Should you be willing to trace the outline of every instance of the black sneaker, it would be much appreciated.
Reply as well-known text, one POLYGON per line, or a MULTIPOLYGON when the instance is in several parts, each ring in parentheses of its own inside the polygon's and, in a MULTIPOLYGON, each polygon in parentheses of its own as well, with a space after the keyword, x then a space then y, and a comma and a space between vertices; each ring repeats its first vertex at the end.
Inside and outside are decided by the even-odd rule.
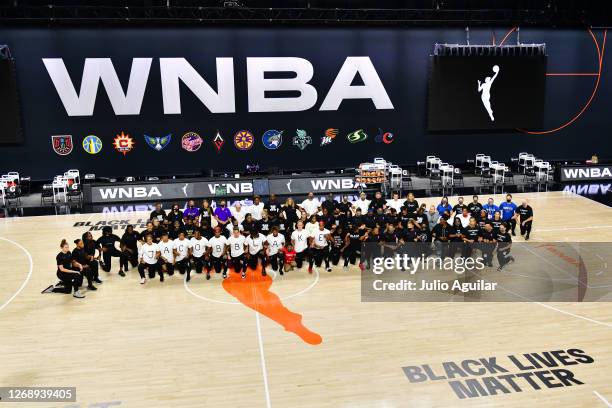
POLYGON ((160 282, 164 282, 164 275, 162 274, 160 274, 160 282))
POLYGON ((525 237, 525 241, 528 241, 529 239, 529 235, 526 235, 525 237))
POLYGON ((244 279, 246 278, 246 272, 242 272, 241 274, 241 278, 244 279))
POLYGON ((267 276, 267 274, 265 270, 262 270, 262 276, 267 276))
POLYGON ((280 275, 284 275, 284 271, 282 269, 279 271, 280 275))
POLYGON ((187 274, 186 281, 189 282, 191 278, 189 274, 188 276, 187 274))
POLYGON ((210 278, 211 278, 209 273, 207 273, 206 276, 206 280, 210 280, 210 278))
POLYGON ((102 284, 103 282, 103 281, 97 278, 93 280, 94 282, 98 284, 102 284))
POLYGON ((516 235, 515 231, 512 231, 512 236, 516 236, 516 235))
POLYGON ((503 266, 499 266, 497 269, 497 271, 501 272, 503 270, 503 266))
POLYGON ((124 271, 122 270, 120 270, 119 273, 120 276, 125 277, 126 275, 124 271))
POLYGON ((41 292, 42 294, 49 293, 53 293, 54 285, 51 285, 49 286, 41 292))
POLYGON ((98 289, 95 286, 91 285, 92 286, 87 286, 87 290, 90 291, 95 291, 98 289))
POLYGON ((226 279, 227 277, 227 273, 224 271, 222 274, 223 279, 226 279))

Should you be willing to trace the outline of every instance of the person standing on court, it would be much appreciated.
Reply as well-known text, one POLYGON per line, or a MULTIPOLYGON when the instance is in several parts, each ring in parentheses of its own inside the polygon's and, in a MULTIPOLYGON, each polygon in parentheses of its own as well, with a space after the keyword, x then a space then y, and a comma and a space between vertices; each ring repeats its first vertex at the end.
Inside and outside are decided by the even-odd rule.
POLYGON ((532 207, 528 205, 528 200, 524 199, 521 205, 516 209, 516 213, 515 218, 520 224, 519 225, 521 234, 527 242, 529 239, 532 228, 533 216, 533 211, 532 207))
POLYGON ((499 233, 496 235, 497 247, 497 257, 499 264, 498 271, 502 271, 503 268, 509 263, 515 261, 514 257, 511 256, 510 253, 512 245, 512 239, 510 235, 506 230, 505 225, 501 224, 499 233))
POLYGON ((501 217, 503 222, 509 224, 513 237, 517 234, 515 232, 516 224, 515 214, 517 206, 512 200, 512 195, 507 193, 505 201, 499 204, 499 209, 501 213, 501 217))
POLYGON ((403 204, 404 207, 407 208, 409 216, 410 215, 412 215, 416 213, 419 207, 419 204, 417 200, 415 200, 413 192, 409 192, 406 199, 403 204))
POLYGON ((478 195, 473 195, 473 201, 469 204, 468 205, 468 209, 470 213, 473 217, 478 218, 483 207, 481 203, 480 204, 478 195))
POLYGON ((309 192, 306 199, 302 202, 299 206, 306 211, 306 213, 309 217, 316 214, 319 210, 320 204, 319 200, 314 197, 314 193, 313 192, 309 192))
POLYGON ((218 226, 220 226, 223 230, 229 222, 232 216, 231 211, 227 208, 225 199, 221 199, 218 206, 215 209, 214 213, 214 217, 217 222, 218 226))
POLYGON ((494 216, 495 212, 499 211, 499 207, 494 204, 494 202, 493 198, 489 198, 487 204, 486 204, 481 208, 487 212, 487 219, 491 220, 494 216))
POLYGON ((149 220, 157 219, 160 222, 162 222, 167 218, 165 210, 162 209, 162 204, 158 202, 158 203, 155 204, 155 209, 150 213, 149 220))

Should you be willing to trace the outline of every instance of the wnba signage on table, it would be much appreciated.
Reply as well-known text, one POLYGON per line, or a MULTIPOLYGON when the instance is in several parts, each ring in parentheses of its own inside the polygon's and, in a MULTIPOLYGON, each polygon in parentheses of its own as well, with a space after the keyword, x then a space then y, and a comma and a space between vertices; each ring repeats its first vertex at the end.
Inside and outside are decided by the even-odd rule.
MULTIPOLYGON (((66 111, 69 116, 93 116, 100 80, 116 115, 139 115, 146 90, 153 58, 132 58, 132 66, 125 93, 121 84, 126 82, 124 77, 121 81, 110 58, 86 58, 78 91, 71 78, 78 77, 77 72, 69 73, 62 58, 42 58, 43 63, 66 111)), ((314 67, 307 59, 295 57, 247 57, 246 62, 247 72, 248 112, 281 112, 304 111, 314 107, 318 99, 317 89, 309 83, 314 75, 314 67), (277 91, 299 91, 298 97, 266 97, 266 93, 277 91), (296 75, 289 78, 269 78, 269 72, 290 72, 296 75)), ((182 114, 180 90, 181 83, 191 91, 213 113, 236 113, 234 69, 234 58, 216 58, 216 78, 217 90, 213 89, 185 58, 159 58, 161 89, 164 114, 182 114)), ((376 109, 395 109, 370 58, 365 55, 346 58, 318 110, 325 111, 336 111, 344 99, 370 99, 376 109), (362 85, 351 85, 356 77, 361 79, 362 85)))

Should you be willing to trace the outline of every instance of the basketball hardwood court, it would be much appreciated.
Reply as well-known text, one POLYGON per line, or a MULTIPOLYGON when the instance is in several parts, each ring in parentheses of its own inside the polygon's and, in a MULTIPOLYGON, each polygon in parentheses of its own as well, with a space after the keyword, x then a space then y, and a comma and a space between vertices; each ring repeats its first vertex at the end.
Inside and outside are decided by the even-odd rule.
MULTIPOLYGON (((612 308, 608 302, 578 303, 361 303, 359 271, 356 267, 312 274, 292 272, 284 276, 274 276, 269 293, 251 291, 256 277, 223 283, 219 275, 208 281, 196 273, 188 286, 177 274, 162 283, 154 279, 141 287, 135 268, 124 278, 117 276, 116 258, 111 275, 101 271, 105 283, 81 301, 61 294, 39 294, 55 281, 55 259, 62 237, 70 242, 91 227, 75 227, 74 223, 145 219, 149 213, 111 213, 0 219, 0 356, 0 386, 76 386, 78 407, 104 403, 130 407, 499 407, 611 407, 612 395, 612 308), (507 356, 578 349, 595 361, 566 366, 580 382, 551 388, 543 385, 537 391, 524 380, 518 381, 521 390, 460 400, 446 379, 411 383, 402 367, 428 365, 436 375, 443 376, 442 363, 496 357, 499 364, 509 369, 507 356)), ((535 213, 533 241, 612 242, 612 209, 582 197, 562 192, 515 194, 515 203, 527 196, 535 213)), ((24 404, 14 406, 64 407, 72 404, 24 404)), ((439 198, 425 198, 418 201, 437 205, 439 198)))

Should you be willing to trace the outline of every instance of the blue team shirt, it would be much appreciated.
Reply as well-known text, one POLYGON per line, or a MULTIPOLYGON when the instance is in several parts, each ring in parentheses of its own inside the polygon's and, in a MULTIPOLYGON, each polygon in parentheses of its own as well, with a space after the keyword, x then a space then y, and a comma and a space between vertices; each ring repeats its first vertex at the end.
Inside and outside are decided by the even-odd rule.
POLYGON ((512 202, 508 203, 509 202, 503 202, 499 204, 499 209, 501 212, 501 216, 502 220, 506 221, 511 219, 514 216, 517 205, 512 202))
POLYGON ((448 211, 450 215, 451 210, 452 212, 452 207, 449 203, 445 206, 441 204, 440 203, 437 207, 437 210, 440 216, 442 216, 446 210, 447 211, 448 211))
POLYGON ((494 205, 485 204, 484 206, 483 204, 483 210, 487 211, 488 217, 488 219, 492 219, 494 217, 494 213, 501 210, 500 209, 498 206, 494 205))

